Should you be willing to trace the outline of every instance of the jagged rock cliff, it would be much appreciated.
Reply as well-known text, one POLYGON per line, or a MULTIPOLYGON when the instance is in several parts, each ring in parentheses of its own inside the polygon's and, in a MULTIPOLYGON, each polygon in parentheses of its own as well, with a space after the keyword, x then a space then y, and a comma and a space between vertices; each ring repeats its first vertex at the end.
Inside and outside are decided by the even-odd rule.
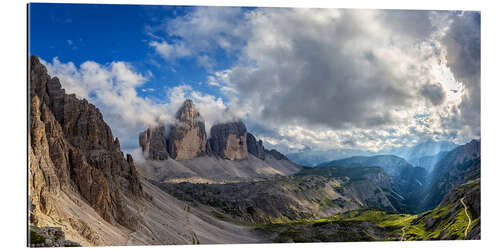
POLYGON ((435 165, 434 170, 430 175, 428 186, 423 191, 421 196, 423 206, 422 211, 434 208, 451 189, 455 186, 480 177, 481 157, 481 145, 480 140, 473 140, 466 144, 458 147, 446 154, 447 155, 435 165))
POLYGON ((205 125, 200 114, 195 108, 195 106, 192 100, 186 100, 176 114, 177 123, 171 126, 167 141, 168 143, 168 152, 170 153, 171 157, 177 160, 184 160, 191 159, 204 154, 207 152, 207 138, 205 129, 205 125))
POLYGON ((137 225, 137 218, 132 216, 124 202, 125 196, 132 200, 143 196, 142 188, 131 155, 123 156, 118 139, 113 137, 110 129, 104 121, 100 111, 93 105, 84 100, 79 100, 73 95, 66 94, 58 79, 49 76, 45 68, 36 56, 32 56, 30 60, 30 116, 29 157, 29 195, 37 213, 50 214, 57 205, 57 197, 60 192, 74 192, 82 196, 89 204, 103 219, 112 224, 119 224, 132 229, 137 225))
POLYGON ((259 140, 258 143, 256 139, 251 133, 247 133, 247 145, 248 153, 252 154, 253 155, 262 160, 265 160, 265 151, 262 140, 259 140))
POLYGON ((142 149, 143 153, 145 154, 145 158, 155 160, 167 160, 169 155, 167 147, 167 139, 166 130, 164 126, 159 127, 151 127, 146 130, 139 135, 139 144, 142 149))
POLYGON ((231 122, 213 125, 210 131, 211 131, 211 137, 209 140, 210 147, 213 153, 219 157, 231 160, 237 160, 244 159, 248 157, 247 141, 247 134, 246 127, 241 120, 235 122, 231 122))
POLYGON ((269 150, 265 149, 265 153, 269 154, 270 155, 276 159, 279 160, 288 160, 288 158, 284 155, 278 151, 274 149, 269 150))

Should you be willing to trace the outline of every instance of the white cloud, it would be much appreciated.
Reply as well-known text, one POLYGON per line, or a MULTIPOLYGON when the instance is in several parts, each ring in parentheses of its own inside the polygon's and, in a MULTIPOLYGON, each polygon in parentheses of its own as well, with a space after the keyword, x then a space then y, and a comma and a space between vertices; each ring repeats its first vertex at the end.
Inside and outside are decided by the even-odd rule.
POLYGON ((140 90, 143 92, 153 92, 156 90, 153 88, 144 88, 140 90))
POLYGON ((179 16, 172 20, 168 19, 159 27, 147 27, 148 33, 152 39, 149 44, 159 56, 168 61, 186 57, 195 57, 199 66, 203 67, 210 71, 215 66, 215 61, 212 57, 217 49, 221 49, 227 52, 232 52, 241 48, 244 44, 245 38, 248 34, 245 19, 245 13, 241 8, 231 7, 195 7, 193 10, 184 16, 179 16), (155 31, 160 34, 154 33, 155 31))
POLYGON ((187 49, 184 43, 179 43, 169 44, 168 42, 164 41, 159 42, 155 41, 150 41, 149 45, 154 48, 157 53, 166 60, 175 60, 175 59, 184 57, 192 55, 192 51, 188 48, 187 49))
POLYGON ((215 63, 214 59, 207 55, 202 55, 197 57, 197 64, 202 67, 203 67, 208 71, 212 71, 213 66, 214 68, 215 63))

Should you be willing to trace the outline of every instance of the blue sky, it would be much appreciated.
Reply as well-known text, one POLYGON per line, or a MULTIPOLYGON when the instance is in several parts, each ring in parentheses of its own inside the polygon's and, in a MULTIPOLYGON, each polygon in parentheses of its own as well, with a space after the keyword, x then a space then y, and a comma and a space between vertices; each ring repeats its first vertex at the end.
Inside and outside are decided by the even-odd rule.
MULTIPOLYGON (((203 92, 210 93, 216 95, 218 91, 200 83, 206 81, 206 69, 198 64, 194 58, 183 58, 176 62, 165 62, 156 54, 149 44, 154 34, 162 36, 162 40, 169 42, 178 38, 166 35, 160 29, 152 32, 147 28, 160 26, 165 22, 178 16, 182 16, 191 11, 195 7, 140 5, 53 4, 34 3, 30 5, 30 54, 34 54, 42 58, 50 59, 56 57, 63 62, 71 61, 78 65, 89 60, 104 64, 117 60, 129 62, 139 72, 146 72, 151 71, 152 76, 142 88, 149 88, 160 89, 166 86, 173 86, 179 83, 186 83, 203 92)), ((214 70, 229 66, 236 59, 219 50, 214 56, 218 66, 214 70)), ((160 98, 166 98, 163 92, 158 91, 137 93, 142 96, 151 95, 160 98)))
POLYGON ((108 123, 126 151, 137 149, 137 134, 148 126, 170 123, 176 110, 185 98, 192 98, 205 119, 208 129, 215 123, 242 118, 249 129, 268 146, 287 153, 309 148, 320 150, 351 148, 375 151, 430 140, 450 140, 460 144, 480 136, 480 14, 475 12, 439 11, 303 9, 281 8, 253 8, 111 5, 30 4, 30 21, 29 52, 39 56, 46 65, 50 74, 59 77, 66 91, 87 99, 99 107, 108 123))

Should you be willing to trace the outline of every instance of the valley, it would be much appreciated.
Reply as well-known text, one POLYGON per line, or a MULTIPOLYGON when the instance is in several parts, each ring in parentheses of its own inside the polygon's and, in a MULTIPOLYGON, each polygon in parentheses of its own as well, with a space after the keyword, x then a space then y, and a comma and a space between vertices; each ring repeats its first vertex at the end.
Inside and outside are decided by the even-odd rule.
POLYGON ((468 202, 478 202, 467 197, 478 195, 480 182, 477 180, 457 187, 451 191, 439 206, 432 210, 419 214, 406 214, 392 213, 377 209, 366 208, 342 213, 331 217, 313 220, 301 220, 285 223, 276 223, 260 226, 260 230, 272 235, 274 242, 319 242, 342 241, 375 241, 416 240, 443 240, 466 239, 479 239, 480 225, 480 213, 475 209, 471 219, 461 201, 468 200, 464 204, 468 202))

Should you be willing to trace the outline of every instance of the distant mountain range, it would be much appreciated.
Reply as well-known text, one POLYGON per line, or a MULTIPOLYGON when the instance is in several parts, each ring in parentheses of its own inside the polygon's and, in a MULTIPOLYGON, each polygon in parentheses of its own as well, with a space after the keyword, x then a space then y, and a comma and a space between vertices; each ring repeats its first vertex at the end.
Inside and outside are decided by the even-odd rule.
POLYGON ((423 160, 420 158, 427 157, 431 157, 435 156, 441 152, 446 152, 451 150, 458 146, 455 143, 447 141, 439 141, 429 140, 410 147, 405 147, 405 146, 378 151, 363 150, 355 149, 342 149, 320 150, 313 150, 309 148, 303 151, 286 154, 289 159, 297 164, 304 166, 313 167, 330 161, 348 158, 354 156, 369 156, 385 154, 386 155, 394 155, 403 158, 413 165, 422 167, 429 169, 429 161, 423 160), (424 165, 419 165, 424 163, 424 165))
POLYGON ((287 157, 292 161, 299 165, 311 167, 317 166, 318 164, 323 163, 334 160, 346 158, 353 156, 368 156, 375 155, 375 152, 363 150, 349 149, 336 149, 321 151, 313 150, 309 149, 309 150, 302 151, 294 153, 287 154, 287 157))
POLYGON ((395 176, 399 175, 403 168, 409 168, 414 167, 404 159, 400 157, 393 155, 377 155, 375 156, 356 156, 324 163, 318 164, 317 167, 334 166, 378 166, 384 169, 385 172, 390 176, 395 176))
POLYGON ((413 165, 422 157, 434 156, 442 152, 450 151, 457 147, 458 145, 452 142, 448 141, 437 141, 429 140, 411 147, 402 147, 391 149, 387 153, 399 156, 406 159, 410 163, 413 165))

